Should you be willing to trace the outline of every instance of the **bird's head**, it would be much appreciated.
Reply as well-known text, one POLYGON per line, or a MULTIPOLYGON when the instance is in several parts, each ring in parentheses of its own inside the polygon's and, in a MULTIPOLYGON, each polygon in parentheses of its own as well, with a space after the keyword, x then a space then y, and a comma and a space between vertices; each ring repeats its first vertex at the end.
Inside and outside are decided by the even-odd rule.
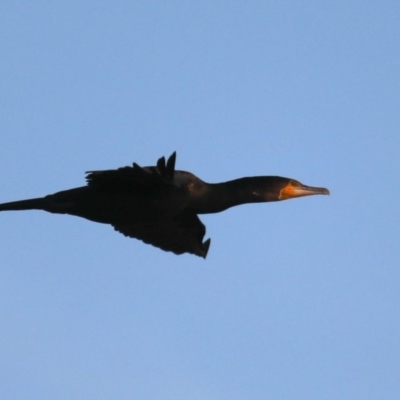
POLYGON ((330 194, 329 190, 325 188, 308 186, 304 185, 298 181, 293 179, 276 176, 266 176, 264 177, 254 177, 252 182, 254 185, 253 194, 259 198, 259 201, 277 201, 300 197, 321 194, 326 195, 330 194))

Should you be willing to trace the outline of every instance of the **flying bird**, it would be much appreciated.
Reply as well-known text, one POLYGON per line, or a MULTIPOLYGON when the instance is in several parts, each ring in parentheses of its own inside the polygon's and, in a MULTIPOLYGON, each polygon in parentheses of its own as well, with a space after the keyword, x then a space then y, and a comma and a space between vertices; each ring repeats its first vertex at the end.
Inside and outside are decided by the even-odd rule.
POLYGON ((198 215, 221 212, 231 207, 248 203, 271 202, 312 195, 329 194, 329 189, 306 186, 293 179, 276 176, 264 176, 246 177, 220 183, 206 183, 190 172, 175 170, 176 152, 167 159, 161 157, 155 166, 140 167, 137 163, 117 169, 86 172, 87 185, 59 192, 43 197, 0 204, 0 211, 21 210, 42 210, 52 213, 74 215, 96 222, 112 225, 115 230, 129 237, 138 239, 161 249, 178 254, 189 253, 206 258, 210 244, 210 239, 203 241, 206 230, 198 215))

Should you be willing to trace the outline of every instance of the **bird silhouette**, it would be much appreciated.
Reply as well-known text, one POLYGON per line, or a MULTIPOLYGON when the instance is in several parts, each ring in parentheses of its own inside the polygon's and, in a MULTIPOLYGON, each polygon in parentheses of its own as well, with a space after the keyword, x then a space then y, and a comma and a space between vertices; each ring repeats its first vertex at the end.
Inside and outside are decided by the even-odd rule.
POLYGON ((246 177, 220 183, 206 183, 190 172, 175 170, 176 153, 174 152, 167 160, 163 157, 158 160, 156 166, 141 167, 137 164, 112 170, 90 171, 86 173, 87 185, 59 192, 43 197, 0 204, 0 211, 21 210, 42 210, 52 213, 74 215, 93 221, 112 225, 115 230, 129 237, 135 238, 164 250, 178 254, 189 253, 206 258, 210 244, 210 239, 203 241, 206 230, 198 215, 202 214, 217 213, 240 204, 278 201, 305 196, 329 193, 328 189, 324 188, 306 186, 293 179, 276 176, 264 176, 246 177))

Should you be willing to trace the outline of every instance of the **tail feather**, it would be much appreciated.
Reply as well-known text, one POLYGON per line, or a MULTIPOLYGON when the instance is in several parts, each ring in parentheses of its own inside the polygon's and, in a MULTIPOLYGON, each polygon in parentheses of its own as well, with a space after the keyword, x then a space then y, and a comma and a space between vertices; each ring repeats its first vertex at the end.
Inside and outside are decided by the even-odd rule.
POLYGON ((18 201, 11 202, 0 204, 0 211, 8 211, 27 210, 31 210, 35 209, 40 210, 44 210, 45 208, 46 201, 42 198, 33 198, 35 199, 30 199, 18 201))

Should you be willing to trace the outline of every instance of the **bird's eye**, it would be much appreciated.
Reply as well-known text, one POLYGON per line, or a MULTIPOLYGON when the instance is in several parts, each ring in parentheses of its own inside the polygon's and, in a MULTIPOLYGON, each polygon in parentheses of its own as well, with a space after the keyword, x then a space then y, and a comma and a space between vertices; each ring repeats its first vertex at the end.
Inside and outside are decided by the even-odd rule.
POLYGON ((293 187, 298 187, 302 185, 297 181, 295 180, 291 180, 290 183, 293 187))

